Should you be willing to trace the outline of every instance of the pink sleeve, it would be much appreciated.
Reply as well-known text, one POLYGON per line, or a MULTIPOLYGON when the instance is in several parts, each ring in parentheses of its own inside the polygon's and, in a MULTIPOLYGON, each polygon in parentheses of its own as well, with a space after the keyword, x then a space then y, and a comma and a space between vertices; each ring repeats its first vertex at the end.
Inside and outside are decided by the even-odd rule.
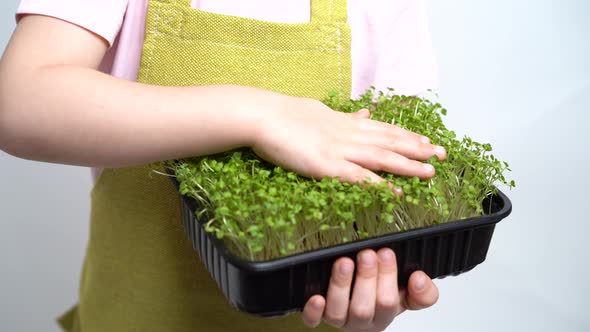
POLYGON ((403 7, 396 10, 382 12, 385 17, 378 23, 384 25, 380 27, 378 62, 374 80, 376 88, 382 90, 388 87, 394 88, 396 94, 411 95, 419 95, 424 93, 429 89, 436 89, 439 83, 438 68, 433 52, 424 0, 407 0, 403 1, 382 2, 388 4, 401 3, 403 7), (396 14, 392 17, 392 11, 396 14))
POLYGON ((86 29, 100 36, 106 40, 112 45, 121 27, 127 6, 128 0, 22 0, 17 10, 17 20, 20 15, 27 14, 37 14, 49 16, 73 23, 86 29))

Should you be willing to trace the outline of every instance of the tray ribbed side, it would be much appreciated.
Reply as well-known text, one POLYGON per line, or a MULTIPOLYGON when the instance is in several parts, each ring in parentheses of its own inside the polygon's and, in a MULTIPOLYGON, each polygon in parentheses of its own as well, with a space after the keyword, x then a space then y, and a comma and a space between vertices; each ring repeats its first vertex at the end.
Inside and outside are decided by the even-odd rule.
MULTIPOLYGON (((428 274, 431 278, 443 278, 447 276, 453 276, 470 270, 485 260, 488 246, 494 230, 494 224, 482 227, 422 238, 404 240, 392 243, 388 246, 396 253, 398 269, 398 283, 400 287, 405 287, 411 274, 416 271, 421 270, 428 274), (475 241, 477 245, 471 245, 475 241)), ((332 265, 335 259, 306 264, 296 268, 296 272, 291 274, 304 277, 299 287, 304 290, 304 300, 315 294, 326 294, 332 265)), ((304 305, 300 300, 292 297, 289 301, 299 306, 304 305)), ((380 246, 371 248, 377 250, 386 246, 380 246)), ((354 259, 355 255, 346 255, 354 259)))
POLYGON ((406 287, 409 276, 415 271, 422 270, 432 278, 441 278, 462 273, 470 270, 485 260, 496 223, 509 214, 511 210, 511 203, 501 192, 493 201, 492 215, 475 218, 472 222, 462 221, 451 225, 445 224, 425 229, 389 235, 382 238, 369 239, 339 247, 326 248, 307 253, 301 256, 291 256, 268 262, 248 262, 232 256, 221 242, 205 230, 195 217, 196 202, 182 196, 182 222, 195 250, 225 296, 232 305, 242 311, 264 317, 281 316, 301 309, 309 297, 316 294, 326 295, 333 262, 340 257, 347 256, 354 259, 361 249, 370 248, 376 250, 387 246, 393 249, 397 256, 399 287, 406 287))
POLYGON ((228 300, 231 297, 229 289, 227 271, 228 273, 227 263, 226 259, 220 254, 214 244, 209 238, 203 227, 198 222, 195 217, 194 209, 182 199, 182 219, 185 230, 192 243, 194 249, 198 254, 201 260, 228 300))
POLYGON ((442 278, 452 275, 456 275, 470 270, 485 259, 495 224, 485 226, 456 231, 393 243, 391 247, 396 254, 398 261, 399 276, 401 285, 407 285, 408 278, 414 271, 421 270, 428 274, 431 278, 442 278))

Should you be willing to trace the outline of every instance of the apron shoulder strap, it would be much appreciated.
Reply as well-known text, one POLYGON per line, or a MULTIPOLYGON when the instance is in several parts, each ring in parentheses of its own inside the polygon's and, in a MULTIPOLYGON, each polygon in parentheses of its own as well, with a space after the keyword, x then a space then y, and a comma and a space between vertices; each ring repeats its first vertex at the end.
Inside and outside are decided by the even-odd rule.
POLYGON ((311 22, 330 22, 347 23, 347 0, 311 0, 311 22))

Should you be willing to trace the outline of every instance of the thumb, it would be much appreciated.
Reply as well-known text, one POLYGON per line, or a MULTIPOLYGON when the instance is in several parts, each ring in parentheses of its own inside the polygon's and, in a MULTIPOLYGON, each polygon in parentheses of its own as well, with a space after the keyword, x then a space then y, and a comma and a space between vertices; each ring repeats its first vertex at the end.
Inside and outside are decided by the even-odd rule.
POLYGON ((356 112, 352 113, 348 113, 349 116, 356 119, 366 119, 370 118, 370 111, 367 109, 361 109, 356 112))
POLYGON ((439 297, 439 292, 437 287, 425 273, 421 271, 417 271, 412 273, 408 282, 407 291, 405 299, 405 307, 410 310, 418 310, 430 307, 436 303, 439 297))

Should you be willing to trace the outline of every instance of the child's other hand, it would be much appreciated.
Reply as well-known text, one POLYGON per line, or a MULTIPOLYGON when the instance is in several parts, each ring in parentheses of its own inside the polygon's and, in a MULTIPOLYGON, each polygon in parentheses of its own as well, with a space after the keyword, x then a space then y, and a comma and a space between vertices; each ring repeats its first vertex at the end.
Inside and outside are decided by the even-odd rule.
POLYGON ((435 172, 431 164, 420 162, 436 155, 442 160, 447 156, 444 148, 432 145, 426 137, 416 134, 393 125, 371 120, 369 110, 361 110, 356 113, 350 114, 333 111, 322 103, 311 99, 293 98, 288 101, 263 113, 253 145, 254 151, 264 159, 305 176, 320 179, 327 176, 338 177, 347 182, 361 182, 368 178, 377 183, 384 180, 373 172, 382 171, 405 176, 417 176, 424 179, 432 177, 435 172))
POLYGON ((348 258, 341 258, 334 263, 326 299, 319 295, 312 296, 306 304, 303 310, 302 317, 306 326, 313 328, 318 326, 322 320, 328 324, 346 331, 383 331, 392 322, 395 317, 406 310, 418 310, 429 307, 436 303, 439 295, 437 287, 427 275, 420 271, 414 272, 409 280, 407 289, 399 290, 397 283, 397 268, 395 255, 391 249, 385 248, 376 253, 372 250, 364 250, 357 255, 357 272, 352 297, 350 299, 350 294, 354 268, 354 262, 348 258))

